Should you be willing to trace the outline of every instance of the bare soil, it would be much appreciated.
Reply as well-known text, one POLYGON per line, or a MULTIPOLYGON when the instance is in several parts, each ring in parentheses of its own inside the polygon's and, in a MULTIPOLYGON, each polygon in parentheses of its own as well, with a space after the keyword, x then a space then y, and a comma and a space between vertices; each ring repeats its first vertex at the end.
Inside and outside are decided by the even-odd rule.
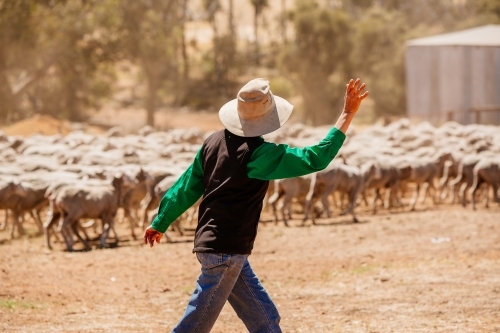
MULTIPOLYGON (((291 227, 261 223, 254 251, 250 258, 251 263, 279 308, 283 332, 500 332, 500 209, 497 205, 474 212, 469 208, 446 205, 435 207, 431 205, 417 212, 382 212, 374 216, 360 207, 361 223, 353 224, 347 215, 319 220, 317 226, 302 226, 299 214, 291 227)), ((87 252, 66 253, 62 243, 56 243, 53 251, 46 250, 43 237, 37 235, 35 226, 27 222, 28 235, 10 242, 7 231, 0 232, 0 332, 169 332, 182 315, 199 273, 199 266, 192 252, 192 230, 187 237, 171 233, 174 241, 149 248, 130 238, 126 223, 118 224, 120 242, 107 249, 97 249, 87 252)), ((230 307, 225 306, 212 332, 246 332, 245 328, 230 307)))
MULTIPOLYGON (((458 206, 428 204, 416 212, 382 212, 373 216, 363 207, 359 207, 361 223, 353 224, 350 217, 344 216, 318 220, 318 225, 302 227, 299 214, 289 228, 264 222, 259 228, 259 234, 250 261, 278 307, 282 317, 283 332, 500 332, 500 208, 495 203, 488 209, 481 207, 476 211, 458 206)), ((55 243, 53 252, 47 249, 43 238, 32 223, 26 223, 27 235, 11 241, 7 230, 0 232, 0 332, 147 332, 170 331, 182 315, 199 273, 199 264, 191 252, 193 229, 186 237, 171 233, 174 243, 163 243, 151 249, 130 238, 127 223, 118 224, 119 244, 111 242, 109 249, 100 249, 96 240, 93 252, 65 253, 63 242, 55 243)), ((216 113, 179 114, 166 112, 157 114, 160 126, 170 128, 198 126, 203 130, 215 130, 221 126, 216 113)), ((36 117, 3 129, 6 134, 28 136, 35 132, 49 135, 57 133, 66 134, 66 124, 43 117, 36 117)), ((143 125, 144 113, 131 111, 101 113, 100 121, 120 126, 134 124, 135 128, 124 128, 133 132, 143 125)), ((246 332, 245 328, 230 307, 225 306, 212 332, 246 332)))

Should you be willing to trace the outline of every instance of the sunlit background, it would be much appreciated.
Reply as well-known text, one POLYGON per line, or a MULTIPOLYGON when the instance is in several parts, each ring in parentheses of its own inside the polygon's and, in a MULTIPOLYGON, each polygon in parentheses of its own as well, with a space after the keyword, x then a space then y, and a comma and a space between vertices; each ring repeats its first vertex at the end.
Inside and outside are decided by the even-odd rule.
MULTIPOLYGON (((163 129, 188 126, 219 127, 215 114, 220 106, 235 96, 238 89, 251 78, 264 77, 270 80, 273 93, 288 99, 296 106, 293 121, 316 125, 333 123, 341 109, 345 82, 352 77, 361 77, 372 93, 356 122, 369 124, 382 119, 386 121, 416 113, 424 120, 424 113, 439 112, 447 115, 434 119, 437 125, 448 119, 467 123, 472 120, 450 114, 473 108, 497 108, 499 104, 499 25, 475 38, 475 48, 484 46, 494 54, 475 57, 471 63, 482 67, 476 81, 490 89, 486 97, 467 105, 449 103, 455 94, 463 94, 452 73, 471 66, 463 58, 462 44, 473 45, 466 38, 434 44, 434 49, 446 49, 447 44, 455 46, 448 54, 441 55, 441 63, 449 66, 430 80, 426 69, 437 73, 439 65, 427 57, 412 53, 405 59, 405 54, 419 43, 408 44, 409 40, 500 23, 500 3, 495 0, 328 0, 323 1, 255 0, 2 0, 0 4, 0 123, 6 133, 26 135, 21 125, 11 130, 12 124, 35 115, 47 115, 61 121, 78 122, 102 127, 119 125, 127 131, 133 131, 147 124, 163 129), (429 93, 411 89, 415 86, 426 86, 442 97, 428 105, 414 103, 412 97, 422 101, 429 93), (497 41, 487 46, 480 40, 489 38, 497 41)), ((38 123, 43 133, 48 117, 30 123, 30 132, 37 130, 31 126, 38 123)), ((462 80, 472 82, 470 75, 462 80)))
MULTIPOLYGON (((249 260, 280 311, 283 332, 346 333, 426 332, 455 333, 500 332, 500 23, 500 0, 12 0, 0 0, 0 332, 169 332, 182 316, 201 268, 192 252, 199 201, 170 226, 161 242, 152 248, 143 244, 142 233, 156 215, 161 198, 190 165, 205 140, 213 131, 223 129, 217 112, 249 80, 260 76, 269 79, 272 92, 295 105, 292 117, 282 128, 264 137, 267 141, 298 147, 318 144, 329 132, 342 110, 345 86, 349 79, 360 77, 370 92, 351 124, 339 153, 326 169, 306 176, 270 181, 259 223, 256 244, 249 260)), ((248 332, 228 303, 215 324, 213 333, 248 332)))

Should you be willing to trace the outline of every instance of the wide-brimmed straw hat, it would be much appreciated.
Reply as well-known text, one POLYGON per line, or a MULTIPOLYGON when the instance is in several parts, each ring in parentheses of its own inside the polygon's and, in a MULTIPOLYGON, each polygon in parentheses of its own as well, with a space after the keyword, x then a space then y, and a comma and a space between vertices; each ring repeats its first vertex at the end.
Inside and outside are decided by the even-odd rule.
POLYGON ((268 79, 258 78, 250 81, 241 88, 238 93, 236 99, 230 101, 221 107, 219 114, 219 118, 228 131, 236 135, 246 137, 252 137, 259 136, 270 133, 280 128, 289 118, 293 109, 293 105, 281 97, 274 96, 271 91, 268 79))

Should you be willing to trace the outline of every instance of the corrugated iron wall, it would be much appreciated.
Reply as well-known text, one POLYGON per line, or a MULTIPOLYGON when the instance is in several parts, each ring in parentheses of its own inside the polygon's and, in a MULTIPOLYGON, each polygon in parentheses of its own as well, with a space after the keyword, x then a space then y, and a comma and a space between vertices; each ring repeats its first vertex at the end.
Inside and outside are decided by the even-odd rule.
POLYGON ((407 109, 410 117, 429 121, 435 125, 439 125, 449 120, 453 120, 463 124, 474 123, 478 117, 471 110, 478 108, 498 109, 498 111, 480 111, 480 123, 500 125, 500 47, 466 46, 408 46, 406 54, 407 109))

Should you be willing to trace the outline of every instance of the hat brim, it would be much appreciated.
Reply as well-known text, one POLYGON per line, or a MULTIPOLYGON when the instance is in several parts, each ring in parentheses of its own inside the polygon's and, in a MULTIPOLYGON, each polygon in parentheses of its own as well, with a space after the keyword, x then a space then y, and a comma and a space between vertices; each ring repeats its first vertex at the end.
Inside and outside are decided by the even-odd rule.
POLYGON ((290 117, 293 110, 293 105, 283 98, 273 95, 275 103, 275 107, 267 114, 260 118, 250 120, 246 120, 239 117, 237 107, 238 104, 237 99, 231 100, 222 106, 219 112, 219 118, 227 130, 236 135, 244 137, 252 137, 261 136, 272 132, 283 126, 290 117))

